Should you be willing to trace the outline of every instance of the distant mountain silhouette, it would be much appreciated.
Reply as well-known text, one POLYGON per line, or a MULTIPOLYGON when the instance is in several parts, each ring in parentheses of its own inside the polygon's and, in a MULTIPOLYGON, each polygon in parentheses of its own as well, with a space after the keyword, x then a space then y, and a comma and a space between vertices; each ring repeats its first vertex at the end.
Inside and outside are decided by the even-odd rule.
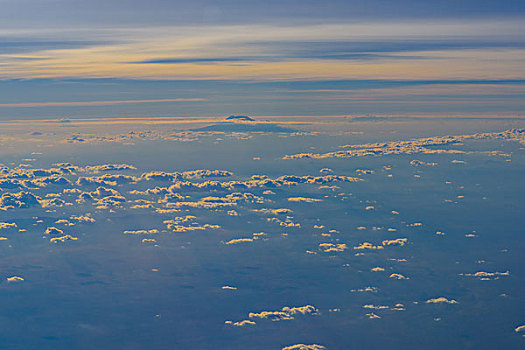
POLYGON ((193 129, 191 131, 204 131, 231 132, 268 132, 289 133, 296 132, 297 130, 285 127, 280 126, 275 124, 261 123, 246 123, 224 122, 214 124, 199 128, 193 129))
POLYGON ((227 116, 226 120, 232 120, 249 121, 255 121, 254 119, 248 116, 241 115, 235 116, 237 115, 232 115, 228 117, 227 116))

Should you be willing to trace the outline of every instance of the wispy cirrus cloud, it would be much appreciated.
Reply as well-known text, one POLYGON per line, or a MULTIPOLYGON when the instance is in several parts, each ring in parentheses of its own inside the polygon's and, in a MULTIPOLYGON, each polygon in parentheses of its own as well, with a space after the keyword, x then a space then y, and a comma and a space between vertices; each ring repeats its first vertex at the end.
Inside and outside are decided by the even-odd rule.
POLYGON ((514 79, 525 78, 525 41, 520 34, 525 30, 523 20, 484 20, 467 21, 437 20, 428 22, 400 20, 393 22, 310 24, 265 24, 178 26, 130 28, 90 28, 78 29, 64 36, 63 31, 48 30, 44 34, 27 30, 0 33, 11 43, 10 37, 23 38, 21 47, 11 44, 4 46, 0 61, 3 68, 0 78, 122 78, 167 80, 182 79, 258 80, 367 79, 514 79), (22 49, 27 60, 10 58, 22 49), (40 45, 46 42, 57 43, 64 41, 67 45, 40 45))
POLYGON ((38 111, 39 115, 51 118, 58 112, 79 117, 99 114, 102 106, 113 106, 104 113, 118 116, 167 115, 227 115, 238 109, 241 114, 264 115, 305 114, 340 115, 350 113, 496 113, 520 114, 523 109, 523 82, 525 78, 525 22, 516 18, 500 19, 494 17, 460 20, 437 18, 430 20, 403 18, 387 20, 333 22, 297 21, 266 23, 261 22, 230 24, 152 25, 78 26, 65 30, 59 26, 34 29, 30 26, 0 30, 0 117, 11 119, 17 116, 29 116, 38 111), (171 96, 190 99, 170 101, 171 96), (211 103, 197 103, 206 99, 211 103))

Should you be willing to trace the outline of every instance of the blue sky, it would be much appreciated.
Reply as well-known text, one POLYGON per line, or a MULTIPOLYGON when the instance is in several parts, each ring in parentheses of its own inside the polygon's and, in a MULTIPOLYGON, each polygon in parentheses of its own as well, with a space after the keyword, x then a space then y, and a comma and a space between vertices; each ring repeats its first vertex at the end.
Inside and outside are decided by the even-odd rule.
POLYGON ((34 26, 52 26, 57 24, 72 25, 150 25, 197 24, 202 25, 265 22, 271 22, 280 24, 284 21, 296 21, 307 20, 316 22, 358 20, 427 18, 471 18, 520 17, 525 11, 524 2, 517 0, 494 1, 488 0, 445 0, 437 1, 403 0, 392 1, 380 0, 331 0, 327 1, 307 0, 289 0, 285 1, 275 0, 260 1, 252 0, 234 0, 224 1, 202 0, 186 1, 174 0, 118 0, 114 1, 94 0, 90 1, 74 0, 1 0, 2 10, 0 21, 6 25, 16 27, 23 25, 34 26))
POLYGON ((525 5, 518 1, 410 1, 239 1, 122 1, 0 0, 0 118, 6 119, 66 116, 126 116, 217 115, 245 113, 256 115, 306 115, 401 114, 521 115, 525 93, 525 20, 525 5))

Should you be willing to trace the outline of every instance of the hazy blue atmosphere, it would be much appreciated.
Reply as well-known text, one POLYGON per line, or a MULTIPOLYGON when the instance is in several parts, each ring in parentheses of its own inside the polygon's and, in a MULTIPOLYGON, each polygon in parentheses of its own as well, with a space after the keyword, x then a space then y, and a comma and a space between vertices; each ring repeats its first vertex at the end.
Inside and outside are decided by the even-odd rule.
POLYGON ((520 347, 524 340, 517 328, 523 324, 523 206, 524 139, 523 120, 463 120, 437 119, 413 120, 297 118, 280 124, 285 132, 263 132, 276 128, 272 122, 203 120, 159 120, 157 124, 137 125, 137 121, 70 121, 5 123, 2 135, 2 222, 0 227, 4 281, 0 285, 3 314, 1 343, 7 348, 70 349, 110 348, 279 349, 296 344, 312 344, 334 349, 357 347, 418 349, 520 347))

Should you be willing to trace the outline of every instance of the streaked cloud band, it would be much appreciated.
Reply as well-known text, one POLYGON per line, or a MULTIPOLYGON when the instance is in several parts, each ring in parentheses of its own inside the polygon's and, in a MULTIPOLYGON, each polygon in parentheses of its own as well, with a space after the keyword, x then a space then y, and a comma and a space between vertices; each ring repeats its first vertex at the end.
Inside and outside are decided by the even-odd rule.
POLYGON ((181 102, 201 102, 207 100, 203 98, 174 98, 172 99, 157 99, 135 100, 119 100, 97 101, 81 101, 59 102, 33 102, 11 103, 0 103, 0 108, 33 107, 64 107, 73 106, 104 106, 126 104, 153 103, 181 102))

